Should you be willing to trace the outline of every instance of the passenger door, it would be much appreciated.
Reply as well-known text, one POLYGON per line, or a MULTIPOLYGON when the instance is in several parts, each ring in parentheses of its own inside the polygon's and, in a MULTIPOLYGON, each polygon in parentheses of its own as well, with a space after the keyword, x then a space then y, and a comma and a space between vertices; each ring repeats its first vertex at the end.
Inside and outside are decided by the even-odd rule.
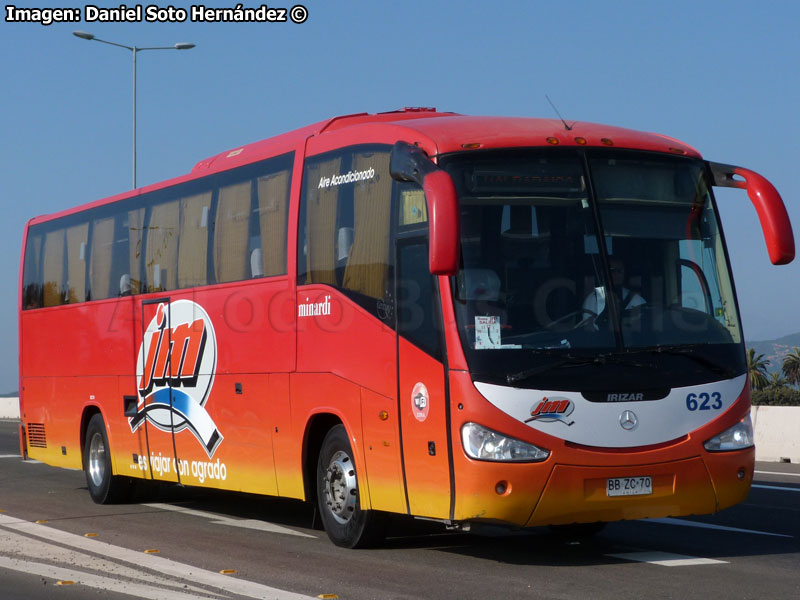
POLYGON ((404 471, 410 514, 448 520, 451 514, 452 482, 450 453, 452 444, 449 428, 448 390, 446 386, 439 293, 436 278, 428 271, 428 250, 427 237, 418 232, 406 234, 399 233, 396 245, 396 286, 397 312, 399 404, 401 424, 404 471))

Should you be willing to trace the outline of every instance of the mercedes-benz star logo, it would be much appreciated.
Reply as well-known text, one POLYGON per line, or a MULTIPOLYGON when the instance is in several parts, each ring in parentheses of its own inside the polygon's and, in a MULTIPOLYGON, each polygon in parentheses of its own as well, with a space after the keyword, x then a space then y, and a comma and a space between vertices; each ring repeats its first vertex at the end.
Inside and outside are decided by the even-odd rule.
POLYGON ((630 431, 636 428, 638 424, 638 420, 637 416, 631 410, 626 410, 621 413, 619 421, 623 429, 630 431))

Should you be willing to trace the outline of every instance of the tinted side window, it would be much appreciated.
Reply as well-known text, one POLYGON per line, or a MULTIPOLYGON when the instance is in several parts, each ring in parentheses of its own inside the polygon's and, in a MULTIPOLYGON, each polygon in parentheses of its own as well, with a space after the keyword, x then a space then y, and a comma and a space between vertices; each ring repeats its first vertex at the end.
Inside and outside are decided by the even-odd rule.
POLYGON ((111 296, 112 260, 114 245, 115 220, 113 216, 94 219, 92 223, 92 239, 89 266, 90 298, 94 300, 107 298, 111 296))
POLYGON ((43 280, 43 306, 47 307, 60 305, 64 303, 65 295, 65 270, 64 266, 65 242, 65 237, 63 228, 48 232, 45 236, 44 249, 43 280))
POLYGON ((392 218, 392 197, 395 187, 389 173, 389 146, 359 146, 309 159, 305 167, 298 252, 299 284, 321 283, 338 287, 366 309, 384 319, 388 317, 386 306, 391 302, 393 282, 391 242, 392 218))
POLYGON ((434 277, 430 272, 428 266, 428 247, 426 239, 416 239, 399 243, 397 253, 398 269, 397 294, 398 298, 397 327, 398 334, 404 337, 434 357, 441 359, 443 354, 441 341, 442 337, 441 312, 438 288, 434 277))
POLYGON ((23 308, 35 308, 110 298, 148 292, 158 292, 210 284, 286 274, 287 223, 293 152, 275 158, 174 186, 31 227, 28 235, 23 274, 23 308))
POLYGON ((265 162, 240 169, 220 176, 219 186, 212 208, 214 219, 213 244, 213 275, 215 282, 225 282, 286 274, 288 211, 293 161, 293 155, 289 154, 265 162))
POLYGON ((257 199, 255 211, 258 226, 256 231, 260 239, 257 243, 251 240, 251 268, 253 277, 283 275, 287 273, 286 261, 287 251, 287 223, 290 186, 291 164, 290 167, 256 178, 256 191, 257 199))
POLYGON ((39 308, 43 306, 43 287, 42 264, 43 236, 29 233, 26 244, 26 250, 24 264, 22 305, 24 309, 39 308))
MULTIPOLYGON (((389 174, 389 152, 359 152, 354 155, 352 170, 357 173, 375 174, 361 183, 356 183, 353 187, 352 210, 353 218, 352 239, 343 276, 342 288, 376 299, 384 298, 392 287, 389 278, 392 180, 389 174)), ((346 252, 340 240, 339 245, 340 256, 346 252)))
POLYGON ((252 182, 249 180, 244 182, 226 186, 220 188, 215 221, 214 248, 215 281, 221 283, 241 280, 249 277, 249 258, 248 253, 251 210, 252 182))
POLYGON ((142 272, 143 273, 144 239, 146 209, 142 207, 132 209, 127 211, 128 246, 129 250, 128 257, 128 271, 121 276, 120 295, 137 294, 144 291, 142 272))
MULTIPOLYGON (((304 175, 303 208, 300 225, 301 231, 298 253, 299 283, 319 283, 333 285, 338 285, 336 270, 339 223, 339 188, 325 183, 330 181, 331 174, 339 174, 342 169, 342 159, 339 155, 322 160, 310 160, 306 167, 304 175)), ((346 241, 349 232, 343 226, 341 235, 343 249, 350 249, 346 241)))
POLYGON ((86 277, 89 223, 82 223, 66 229, 67 254, 67 276, 65 301, 69 303, 85 302, 86 298, 86 277))
POLYGON ((145 269, 148 292, 156 292, 177 289, 177 258, 179 223, 179 202, 176 200, 155 205, 151 210, 147 231, 145 255, 145 269))
POLYGON ((208 277, 207 261, 208 257, 208 226, 212 192, 208 191, 181 198, 180 203, 180 211, 179 242, 177 272, 179 288, 193 287, 206 284, 208 277))

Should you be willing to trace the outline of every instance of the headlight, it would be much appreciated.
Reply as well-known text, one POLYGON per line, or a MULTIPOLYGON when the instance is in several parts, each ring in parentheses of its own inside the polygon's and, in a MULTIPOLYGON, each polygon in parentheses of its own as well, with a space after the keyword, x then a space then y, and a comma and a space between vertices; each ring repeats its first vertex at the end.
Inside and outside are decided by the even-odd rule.
POLYGON ((493 461, 530 462, 542 461, 548 458, 550 452, 546 450, 514 438, 503 435, 474 423, 466 423, 461 430, 462 444, 467 455, 473 459, 493 461))
POLYGON ((754 446, 754 437, 752 423, 749 413, 745 418, 730 428, 716 436, 706 441, 704 444, 705 449, 709 451, 728 451, 744 449, 754 446))

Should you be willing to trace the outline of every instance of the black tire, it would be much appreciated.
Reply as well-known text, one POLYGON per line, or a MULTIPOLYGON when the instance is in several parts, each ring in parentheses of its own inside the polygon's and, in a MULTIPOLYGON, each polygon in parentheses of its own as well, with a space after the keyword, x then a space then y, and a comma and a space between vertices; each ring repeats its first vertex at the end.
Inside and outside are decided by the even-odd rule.
POLYGON ((316 482, 318 507, 325 530, 332 542, 338 546, 349 548, 362 548, 374 546, 384 539, 384 515, 375 511, 362 510, 358 492, 358 480, 352 452, 344 425, 337 425, 328 432, 322 444, 318 460, 316 482))
POLYGON ((114 504, 128 501, 133 490, 133 479, 113 475, 109 443, 103 419, 100 414, 96 414, 90 419, 86 432, 83 460, 83 465, 88 489, 91 497, 96 504, 114 504))

